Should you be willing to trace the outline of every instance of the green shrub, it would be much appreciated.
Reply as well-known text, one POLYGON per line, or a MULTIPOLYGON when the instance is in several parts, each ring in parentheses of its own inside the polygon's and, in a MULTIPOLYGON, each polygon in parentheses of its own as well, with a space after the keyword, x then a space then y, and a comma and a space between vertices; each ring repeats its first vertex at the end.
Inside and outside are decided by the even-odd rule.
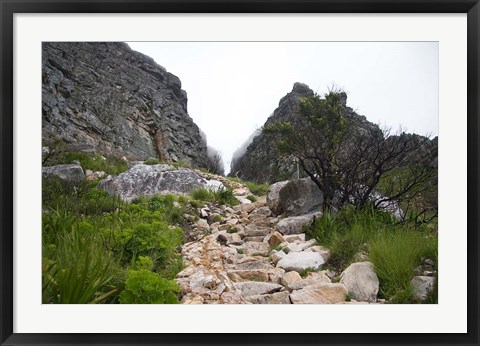
POLYGON ((217 203, 221 204, 230 205, 232 206, 240 204, 239 199, 235 198, 233 189, 226 187, 228 188, 221 188, 213 190, 211 190, 212 196, 212 200, 217 203))
POLYGON ((183 232, 178 228, 169 228, 167 222, 157 221, 150 223, 140 223, 130 228, 123 228, 113 234, 117 243, 116 250, 121 253, 124 260, 129 261, 135 256, 150 256, 158 261, 167 259, 176 246, 181 245, 183 232))
POLYGON ((77 184, 64 184, 57 180, 54 184, 45 183, 43 193, 42 241, 43 246, 42 277, 43 287, 42 298, 44 303, 118 303, 120 293, 124 290, 127 277, 127 269, 150 270, 166 279, 174 279, 176 275, 183 267, 181 248, 184 238, 183 229, 171 225, 185 223, 183 216, 188 199, 181 200, 172 195, 139 198, 127 205, 113 198, 114 204, 110 206, 102 202, 104 198, 108 201, 113 199, 97 188, 93 182, 84 182, 77 184))
POLYGON ((261 196, 265 195, 267 191, 270 186, 270 184, 266 183, 259 184, 254 182, 246 181, 242 181, 241 183, 245 184, 249 189, 253 195, 257 196, 261 196))
POLYGON ((243 184, 247 186, 253 195, 257 196, 261 196, 265 195, 270 185, 269 183, 257 183, 255 182, 242 180, 236 177, 227 177, 229 180, 234 182, 243 184))
MULTIPOLYGON (((232 205, 230 206, 236 205, 240 203, 237 198, 235 198, 233 189, 226 187, 228 188, 201 188, 193 190, 189 195, 195 200, 207 202, 210 202, 227 205, 232 205)), ((193 205, 196 206, 197 204, 193 205)))
POLYGON ((302 269, 299 273, 299 274, 302 278, 306 278, 307 277, 309 272, 315 272, 317 271, 313 268, 304 268, 306 269, 302 269))
POLYGON ((200 189, 195 189, 192 191, 191 191, 190 195, 194 200, 203 201, 209 201, 213 199, 213 197, 211 191, 205 188, 198 188, 200 189))
POLYGON ((113 295, 118 289, 112 284, 113 278, 120 269, 117 260, 110 251, 104 248, 103 243, 93 226, 84 221, 75 223, 60 213, 49 215, 51 222, 56 214, 59 218, 54 226, 44 231, 43 244, 42 277, 42 303, 81 304, 101 302, 113 295), (48 233, 54 230, 59 232, 53 237, 48 233), (49 244, 47 240, 55 241, 49 244))
POLYGON ((397 297, 398 300, 405 301, 405 296, 409 297, 411 291, 410 282, 414 275, 414 270, 420 263, 422 257, 429 254, 434 247, 431 243, 436 242, 436 238, 427 238, 422 233, 411 230, 399 229, 381 238, 376 239, 371 243, 370 260, 374 265, 375 269, 380 281, 380 291, 383 296, 389 297, 401 294, 401 299, 397 297))
POLYGON ((104 191, 96 188, 97 183, 92 181, 83 181, 75 183, 67 182, 62 181, 55 177, 50 178, 44 178, 42 181, 42 204, 44 210, 55 210, 60 208, 75 213, 76 215, 89 214, 96 214, 114 211, 123 206, 122 200, 117 197, 113 197, 109 195, 104 191))
POLYGON ((158 159, 154 158, 149 158, 144 161, 144 164, 149 165, 153 165, 160 164, 160 161, 158 159))
POLYGON ((176 293, 179 292, 179 288, 175 282, 164 279, 159 275, 146 270, 141 270, 137 271, 129 271, 125 285, 125 289, 120 295, 120 303, 125 304, 175 304, 179 303, 176 293))
POLYGON ((153 260, 148 256, 139 256, 135 263, 135 269, 138 270, 146 270, 151 271, 153 268, 153 260))

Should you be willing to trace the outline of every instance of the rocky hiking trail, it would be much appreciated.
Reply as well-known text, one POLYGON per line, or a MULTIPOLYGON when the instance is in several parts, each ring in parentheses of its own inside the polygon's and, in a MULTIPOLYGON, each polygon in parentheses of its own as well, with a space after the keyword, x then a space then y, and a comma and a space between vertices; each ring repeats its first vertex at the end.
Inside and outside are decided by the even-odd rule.
POLYGON ((310 224, 319 213, 283 218, 274 214, 267 205, 265 196, 250 204, 244 198, 249 192, 247 187, 236 183, 236 196, 245 203, 232 207, 224 206, 206 206, 200 210, 201 217, 195 224, 192 231, 196 234, 204 234, 196 240, 183 244, 182 251, 185 267, 177 276, 177 281, 181 289, 181 303, 186 304, 324 304, 375 302, 378 289, 378 280, 370 262, 354 263, 343 273, 339 282, 334 282, 336 273, 321 270, 330 253, 328 249, 318 245, 314 239, 307 240, 307 236, 303 231, 303 226, 310 224))
MULTIPOLYGON (((387 302, 377 297, 380 284, 372 264, 363 253, 358 253, 357 260, 342 271, 335 272, 324 268, 332 252, 307 235, 304 231, 323 215, 319 211, 323 199, 314 183, 308 178, 277 182, 269 187, 265 196, 254 198, 246 185, 221 176, 189 168, 176 168, 167 164, 147 165, 133 162, 129 170, 115 177, 105 176, 105 172, 84 171, 79 164, 64 164, 43 168, 43 174, 56 176, 66 181, 99 180, 98 187, 128 202, 139 196, 153 196, 166 193, 185 196, 196 189, 232 189, 234 197, 241 203, 234 206, 196 200, 197 205, 183 215, 186 221, 185 234, 186 240, 181 249, 183 268, 177 275, 175 279, 180 288, 179 301, 184 304, 380 304, 387 302)), ((423 300, 432 288, 435 280, 432 261, 426 258, 417 269, 411 283, 416 297, 423 300)))

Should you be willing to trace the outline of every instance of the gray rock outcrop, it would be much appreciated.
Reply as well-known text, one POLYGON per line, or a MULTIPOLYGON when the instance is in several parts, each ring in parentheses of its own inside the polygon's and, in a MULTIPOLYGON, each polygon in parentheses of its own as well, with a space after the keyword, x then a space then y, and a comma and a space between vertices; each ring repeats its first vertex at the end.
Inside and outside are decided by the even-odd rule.
POLYGON ((170 165, 162 164, 152 165, 138 164, 127 171, 115 177, 111 177, 103 180, 99 183, 99 187, 112 195, 118 196, 125 201, 130 201, 135 198, 141 196, 151 196, 165 194, 188 194, 193 190, 199 188, 203 188, 207 186, 207 181, 194 171, 189 169, 176 169, 170 165))
MULTIPOLYGON (((264 182, 274 182, 287 179, 292 175, 296 168, 292 161, 288 159, 281 159, 276 150, 274 143, 262 133, 259 133, 248 146, 245 152, 240 156, 233 158, 231 166, 231 174, 246 180, 264 182)), ((269 125, 280 120, 286 120, 293 116, 298 109, 300 98, 314 95, 313 91, 306 85, 301 83, 295 83, 291 92, 289 93, 280 100, 278 108, 274 112, 267 120, 265 125, 269 125)))
POLYGON ((77 182, 81 181, 85 179, 85 174, 81 166, 77 164, 60 164, 58 165, 50 166, 46 167, 42 167, 42 175, 46 178, 52 177, 56 177, 65 182, 77 182))
POLYGON ((181 85, 179 78, 168 72, 151 58, 130 49, 127 44, 116 42, 44 42, 42 46, 42 132, 44 144, 59 139, 69 144, 72 150, 93 151, 108 155, 126 156, 129 160, 143 160, 149 157, 156 157, 162 161, 184 161, 198 167, 204 167, 207 159, 207 149, 205 141, 201 137, 199 129, 187 113, 187 96, 181 85))
MULTIPOLYGON (((305 176, 301 169, 297 172, 297 165, 290 157, 281 158, 276 149, 273 141, 260 131, 253 139, 244 152, 233 158, 231 166, 231 174, 243 179, 260 182, 276 182, 300 176, 305 176)), ((289 93, 280 100, 279 105, 265 123, 264 126, 268 126, 278 122, 285 122, 294 120, 299 109, 300 98, 313 96, 314 92, 306 84, 300 83, 295 83, 291 92, 289 93)), ((353 109, 349 107, 345 107, 346 117, 356 124, 359 128, 369 126, 377 126, 367 121, 365 117, 355 113, 353 109)), ((348 98, 345 93, 342 101, 345 106, 348 98)))

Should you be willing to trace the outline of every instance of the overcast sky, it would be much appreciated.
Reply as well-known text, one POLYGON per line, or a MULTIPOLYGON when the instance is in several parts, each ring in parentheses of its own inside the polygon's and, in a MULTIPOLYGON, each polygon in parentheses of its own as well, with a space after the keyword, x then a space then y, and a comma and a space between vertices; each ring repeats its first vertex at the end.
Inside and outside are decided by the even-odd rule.
POLYGON ((168 71, 179 77, 188 96, 188 113, 207 136, 208 144, 221 152, 228 173, 232 155, 256 129, 262 126, 278 105, 279 100, 292 90, 294 82, 302 82, 321 95, 325 94, 331 86, 340 87, 348 93, 347 105, 372 122, 397 128, 401 126, 411 133, 438 135, 438 44, 434 42, 286 42, 127 42, 131 48, 151 57, 168 71))

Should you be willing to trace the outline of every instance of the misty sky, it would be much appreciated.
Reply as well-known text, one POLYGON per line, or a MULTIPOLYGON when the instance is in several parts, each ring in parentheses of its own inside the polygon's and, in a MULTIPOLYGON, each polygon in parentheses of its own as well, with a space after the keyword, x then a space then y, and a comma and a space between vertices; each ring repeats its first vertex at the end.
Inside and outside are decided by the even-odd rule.
POLYGON ((228 173, 232 155, 257 128, 261 127, 277 106, 280 99, 291 91, 295 82, 303 82, 322 96, 333 86, 345 90, 348 95, 347 105, 372 122, 396 128, 401 126, 409 132, 438 135, 438 44, 434 42, 230 42, 127 42, 131 48, 151 57, 168 71, 179 77, 188 96, 188 113, 207 136, 208 144, 221 152, 228 173))

